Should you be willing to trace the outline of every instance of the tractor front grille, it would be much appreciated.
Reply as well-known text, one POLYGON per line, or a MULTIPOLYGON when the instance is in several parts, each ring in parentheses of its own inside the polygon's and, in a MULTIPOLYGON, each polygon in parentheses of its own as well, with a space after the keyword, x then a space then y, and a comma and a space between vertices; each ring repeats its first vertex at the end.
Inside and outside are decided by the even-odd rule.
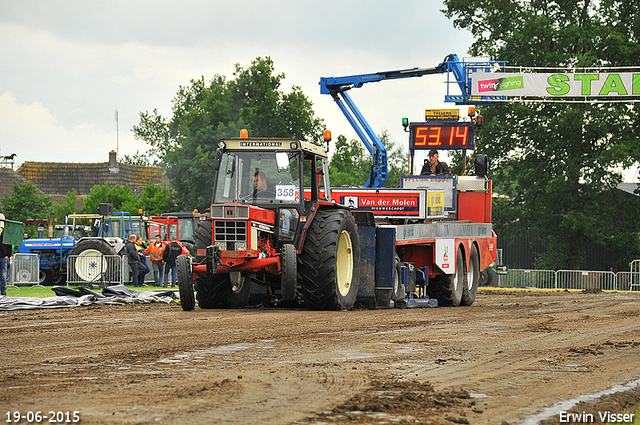
POLYGON ((214 243, 220 250, 243 251, 247 249, 247 221, 227 220, 214 220, 214 243))

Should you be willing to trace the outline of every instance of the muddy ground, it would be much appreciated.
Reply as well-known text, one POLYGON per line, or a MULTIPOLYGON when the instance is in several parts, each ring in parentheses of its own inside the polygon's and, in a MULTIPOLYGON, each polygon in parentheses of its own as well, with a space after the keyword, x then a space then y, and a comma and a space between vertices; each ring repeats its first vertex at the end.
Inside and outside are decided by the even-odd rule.
MULTIPOLYGON (((474 306, 463 308, 360 310, 345 312, 314 312, 263 307, 238 310, 199 310, 184 313, 178 304, 100 306, 0 313, 0 420, 5 422, 10 414, 42 411, 42 423, 60 423, 60 413, 77 412, 83 424, 213 424, 299 424, 348 423, 521 424, 553 404, 640 378, 640 293, 619 293, 518 290, 480 290, 474 306)), ((630 392, 611 403, 591 406, 621 414, 630 400, 638 400, 638 393, 630 392)))

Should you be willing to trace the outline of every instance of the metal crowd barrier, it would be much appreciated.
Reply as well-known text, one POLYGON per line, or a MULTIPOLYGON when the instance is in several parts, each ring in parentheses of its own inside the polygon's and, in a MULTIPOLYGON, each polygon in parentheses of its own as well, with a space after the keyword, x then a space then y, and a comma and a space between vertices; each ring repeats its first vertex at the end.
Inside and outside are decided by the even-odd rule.
MULTIPOLYGON (((132 280, 131 271, 128 264, 128 258, 126 255, 122 257, 122 279, 121 281, 125 284, 132 284, 132 280)), ((149 258, 150 257, 146 257, 146 263, 149 269, 149 273, 146 274, 144 280, 145 284, 154 284, 154 276, 153 271, 152 264, 149 258)))
POLYGON ((11 283, 10 288, 18 289, 18 285, 29 285, 33 287, 43 287, 40 283, 40 262, 38 254, 25 254, 15 253, 11 259, 10 274, 9 278, 11 283))
POLYGON ((555 288, 555 272, 548 270, 536 270, 514 269, 510 269, 507 273, 498 275, 501 286, 508 287, 525 287, 548 288, 555 288))
POLYGON ((69 255, 67 258, 67 285, 72 284, 93 284, 110 285, 122 283, 122 264, 121 257, 117 255, 69 255))
POLYGON ((635 260, 631 262, 630 272, 631 276, 630 283, 630 290, 634 290, 634 288, 636 288, 640 289, 640 260, 635 260))
POLYGON ((592 289, 613 290, 617 290, 615 273, 606 271, 594 271, 572 270, 560 270, 556 272, 556 287, 563 289, 592 289))
POLYGON ((631 283, 632 273, 630 272, 618 272, 616 275, 616 282, 617 290, 624 291, 629 291, 633 290, 631 287, 631 283))
POLYGON ((505 274, 500 274, 497 286, 516 288, 530 287, 535 288, 558 289, 593 289, 627 291, 640 290, 640 260, 635 260, 631 264, 631 271, 614 273, 609 271, 563 270, 539 270, 511 269, 505 274))

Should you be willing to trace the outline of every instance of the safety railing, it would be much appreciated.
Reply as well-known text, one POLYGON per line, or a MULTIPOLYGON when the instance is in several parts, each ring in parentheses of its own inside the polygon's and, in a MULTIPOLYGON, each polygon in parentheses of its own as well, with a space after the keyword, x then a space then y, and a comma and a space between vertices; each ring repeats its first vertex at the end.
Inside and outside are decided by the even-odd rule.
POLYGON ((606 271, 594 271, 572 270, 560 270, 556 272, 556 287, 563 289, 591 289, 616 290, 616 280, 615 273, 606 271))
MULTIPOLYGON (((122 266, 121 270, 122 270, 121 282, 125 284, 133 284, 131 270, 128 263, 128 258, 126 255, 122 257, 122 266)), ((146 257, 146 264, 150 271, 145 275, 144 282, 146 284, 154 284, 154 276, 153 271, 152 264, 149 258, 150 257, 146 257)))
MULTIPOLYGON (((622 291, 628 291, 633 290, 631 287, 631 283, 632 273, 630 272, 620 272, 616 273, 616 289, 622 291)), ((636 273, 637 277, 638 273, 636 273)))
POLYGON ((555 288, 556 275, 555 277, 555 271, 543 270, 510 269, 507 273, 498 275, 499 279, 499 285, 507 287, 531 287, 531 286, 539 288, 555 288))
POLYGON ((67 284, 94 284, 109 285, 122 283, 122 264, 121 257, 117 255, 97 255, 69 255, 67 258, 67 284))
POLYGON ((630 283, 630 290, 639 289, 640 289, 640 260, 633 260, 630 266, 630 272, 631 276, 630 283))
POLYGON ((591 271, 579 270, 542 270, 510 269, 504 274, 499 274, 497 286, 516 288, 520 288, 575 289, 587 290, 592 289, 625 291, 640 290, 640 260, 635 260, 631 264, 630 272, 591 271))
POLYGON ((38 254, 27 254, 17 253, 12 256, 11 261, 10 274, 9 278, 11 283, 11 288, 18 288, 18 285, 37 287, 43 287, 40 284, 40 262, 38 254))

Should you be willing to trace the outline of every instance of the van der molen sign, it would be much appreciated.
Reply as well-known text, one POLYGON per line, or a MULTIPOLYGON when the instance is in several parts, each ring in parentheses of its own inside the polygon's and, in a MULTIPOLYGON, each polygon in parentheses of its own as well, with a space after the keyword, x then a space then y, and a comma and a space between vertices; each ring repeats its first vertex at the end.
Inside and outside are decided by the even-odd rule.
POLYGON ((621 97, 640 96, 640 73, 623 73, 607 72, 605 73, 524 73, 520 74, 504 73, 480 73, 472 74, 472 85, 471 96, 478 96, 496 94, 501 96, 526 97, 554 97, 558 98, 567 97, 621 97))

